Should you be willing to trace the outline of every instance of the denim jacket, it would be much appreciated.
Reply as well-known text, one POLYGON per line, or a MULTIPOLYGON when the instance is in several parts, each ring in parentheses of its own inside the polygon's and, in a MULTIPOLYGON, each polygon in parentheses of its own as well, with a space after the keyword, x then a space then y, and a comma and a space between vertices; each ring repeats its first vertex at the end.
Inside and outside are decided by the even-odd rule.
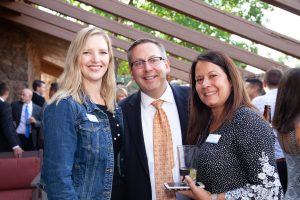
MULTIPOLYGON (((44 159, 42 168, 41 179, 44 184, 47 195, 49 200, 69 199, 72 200, 80 199, 89 200, 109 200, 111 196, 114 168, 114 159, 113 146, 109 120, 105 113, 101 110, 85 96, 82 104, 80 104, 71 97, 61 100, 56 106, 56 101, 45 108, 44 117, 44 132, 45 136, 44 153, 44 159)), ((121 109, 117 107, 115 111, 115 115, 120 125, 120 133, 123 134, 123 122, 121 109)), ((124 158, 122 154, 119 161, 121 170, 121 175, 124 176, 124 170, 123 168, 124 158)))

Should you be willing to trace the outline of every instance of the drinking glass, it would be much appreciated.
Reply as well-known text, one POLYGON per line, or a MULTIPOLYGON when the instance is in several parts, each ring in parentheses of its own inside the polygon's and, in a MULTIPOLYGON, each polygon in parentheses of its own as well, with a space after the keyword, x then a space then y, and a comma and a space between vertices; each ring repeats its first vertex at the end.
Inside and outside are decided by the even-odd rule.
POLYGON ((178 145, 177 148, 178 155, 179 165, 180 174, 182 182, 184 181, 186 175, 188 175, 195 181, 196 181, 197 173, 197 168, 196 163, 198 148, 196 145, 178 145))

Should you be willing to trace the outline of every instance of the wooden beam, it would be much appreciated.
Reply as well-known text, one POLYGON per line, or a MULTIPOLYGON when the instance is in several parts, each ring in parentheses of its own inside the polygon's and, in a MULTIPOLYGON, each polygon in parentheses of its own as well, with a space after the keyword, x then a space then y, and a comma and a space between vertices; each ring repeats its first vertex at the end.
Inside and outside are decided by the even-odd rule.
POLYGON ((42 72, 50 75, 55 77, 59 77, 62 74, 63 70, 63 66, 59 66, 54 63, 47 60, 42 59, 41 62, 42 60, 41 70, 42 72))
MULTIPOLYGON (((69 31, 65 30, 64 29, 63 34, 59 32, 60 27, 59 29, 55 25, 49 24, 45 22, 35 18, 22 14, 23 15, 11 16, 1 16, 9 20, 26 26, 45 33, 50 34, 54 36, 65 40, 70 41, 74 38, 76 33, 69 31), (56 30, 52 32, 48 31, 51 30, 56 30), (67 35, 70 37, 65 37, 65 35, 67 35)), ((190 64, 189 63, 185 63, 182 61, 180 61, 173 57, 168 58, 173 61, 173 64, 171 65, 172 69, 170 75, 176 78, 178 78, 187 82, 188 82, 190 64)), ((115 48, 113 48, 114 52, 114 56, 118 58, 123 60, 127 60, 127 54, 118 50, 115 48)), ((59 18, 59 23, 63 25, 65 20, 66 22, 64 23, 73 23, 66 20, 62 18, 55 16, 49 14, 48 18, 51 22, 52 18, 59 18)), ((59 73, 56 69, 45 69, 44 67, 43 71, 51 75, 57 76, 59 73)), ((115 37, 111 40, 115 42, 112 43, 119 44, 124 44, 124 41, 119 40, 115 37)), ((52 65, 58 66, 58 65, 48 59, 43 59, 43 62, 52 63, 52 65)), ((129 44, 125 45, 129 47, 129 44)), ((43 11, 38 11, 41 12, 43 11)))
POLYGON ((43 55, 41 59, 44 61, 46 61, 54 64, 55 65, 61 67, 59 68, 64 68, 64 60, 65 56, 61 56, 61 58, 60 58, 55 55, 43 55))
MULTIPOLYGON (((75 33, 88 25, 76 23, 65 19, 61 17, 50 14, 37 9, 29 5, 24 3, 8 2, 4 4, 1 4, 0 2, 0 6, 11 10, 12 12, 9 13, 21 13, 31 17, 53 25, 67 30, 72 32, 75 33)), ((115 35, 110 35, 112 39, 113 46, 114 46, 125 49, 125 50, 129 48, 130 44, 127 42, 123 40, 118 39, 115 35)), ((76 36, 73 33, 70 38, 71 39, 67 38, 67 42, 68 41, 71 41, 72 37, 76 36)), ((65 39, 66 39, 65 37, 60 37, 58 38, 65 39)))
POLYGON ((266 28, 262 26, 246 20, 240 17, 234 15, 227 12, 222 11, 211 6, 198 0, 150 0, 153 2, 171 9, 195 19, 199 20, 211 25, 222 29, 253 41, 259 43, 295 57, 300 58, 300 42, 294 39, 289 37, 266 28))
MULTIPOLYGON (((15 11, 21 12, 23 15, 12 16, 8 18, 13 21, 28 26, 32 28, 55 36, 65 40, 70 41, 75 37, 75 33, 86 25, 80 25, 57 16, 52 15, 36 9, 28 5, 21 3, 10 3, 5 5, 6 8, 12 9, 15 11), (59 28, 68 27, 64 32, 64 34, 60 33, 56 26, 59 26, 59 28), (49 30, 56 30, 53 32, 49 32, 49 30), (66 34, 70 37, 65 37, 66 34)), ((175 77, 187 81, 188 76, 190 69, 191 63, 187 62, 181 61, 172 56, 168 56, 171 63, 171 67, 174 68, 175 77)), ((111 34, 112 42, 116 48, 120 48, 127 49, 131 45, 127 42, 116 37, 111 34)), ((123 60, 127 60, 126 54, 122 52, 122 53, 114 48, 114 52, 115 56, 123 60)), ((244 72, 241 74, 253 74, 248 72, 244 72)))
POLYGON ((285 10, 293 13, 300 16, 300 1, 298 0, 261 0, 267 3, 275 6, 285 10))
POLYGON ((144 11, 138 9, 132 6, 127 5, 115 0, 106 1, 88 0, 78 0, 80 1, 105 11, 132 21, 143 25, 160 31, 167 34, 196 45, 201 46, 207 49, 220 50, 218 51, 226 52, 232 58, 255 67, 265 70, 267 70, 271 67, 283 68, 284 71, 288 66, 283 67, 280 63, 262 57, 255 54, 221 41, 212 37, 203 34, 199 32, 178 24, 159 17, 144 11))
MULTIPOLYGON (((86 26, 80 24, 71 25, 75 23, 62 18, 57 16, 52 15, 36 9, 28 5, 21 3, 10 2, 1 6, 26 14, 22 16, 27 20, 21 20, 26 22, 32 20, 32 26, 29 27, 48 33, 44 31, 47 25, 47 24, 61 27, 72 27, 68 29, 73 33, 66 33, 71 37, 67 38, 58 36, 62 39, 67 39, 67 41, 71 41, 75 37, 75 33, 82 28, 86 26), (39 28, 41 24, 44 27, 39 28), (43 20, 40 23, 39 20, 43 20)), ((191 64, 188 62, 181 61, 172 56, 168 56, 172 64, 172 67, 187 73, 189 73, 191 64)), ((114 36, 110 34, 112 41, 114 47, 126 49, 131 45, 129 43, 114 36)), ((126 54, 122 55, 117 52, 118 57, 123 60, 127 60, 126 54)), ((60 34, 58 32, 50 32, 56 36, 60 34)), ((24 24, 29 26, 29 23, 24 24)))
POLYGON ((169 75, 170 75, 175 78, 177 78, 186 82, 189 83, 189 74, 179 70, 175 68, 171 68, 169 75))
POLYGON ((102 28, 109 31, 126 37, 135 40, 142 38, 152 38, 164 44, 168 52, 174 55, 185 58, 189 60, 194 60, 199 53, 189 48, 176 44, 172 42, 157 38, 149 34, 142 31, 137 30, 129 26, 123 25, 117 22, 101 16, 94 14, 88 12, 81 9, 62 2, 56 1, 32 0, 27 0, 33 3, 35 3, 48 8, 72 17, 85 22, 102 28))
MULTIPOLYGON (((64 29, 69 31, 76 32, 85 27, 88 25, 84 25, 77 23, 67 23, 65 22, 61 23, 60 17, 52 17, 50 16, 55 16, 53 15, 35 8, 34 7, 22 2, 16 3, 18 2, 5 2, 7 3, 2 2, 1 4, 0 2, 0 6, 13 10, 13 11, 25 14, 29 16, 40 20, 56 26, 64 29)), ((66 20, 64 21, 68 21, 70 20, 66 20)))
POLYGON ((48 24, 44 22, 40 21, 36 19, 23 14, 19 16, 3 15, 1 17, 13 22, 24 25, 33 29, 41 31, 48 34, 67 41, 71 41, 74 38, 75 34, 75 33, 65 30, 62 28, 55 26, 51 26, 48 24))
MULTIPOLYGON (((196 31, 191 30, 177 24, 173 23, 127 5, 112 0, 110 1, 93 1, 93 4, 100 4, 107 10, 109 6, 114 6, 113 13, 118 15, 126 13, 127 14, 126 18, 132 16, 131 12, 140 14, 135 16, 135 20, 139 20, 145 25, 169 34, 173 36, 204 47, 208 49, 212 49, 227 52, 230 57, 265 71, 272 67, 276 67, 285 71, 288 67, 281 64, 270 59, 265 58, 220 41, 211 37, 206 36, 196 31), (178 26, 181 28, 174 28, 178 26)), ((101 27, 105 29, 132 39, 138 39, 142 37, 149 37, 154 38, 154 37, 149 34, 136 30, 128 26, 122 25, 115 21, 107 19, 98 15, 92 14, 79 8, 57 0, 47 1, 49 0, 27 0, 30 2, 38 4, 61 13, 91 24, 101 27)), ((193 60, 198 54, 197 52, 179 45, 163 40, 155 38, 164 44, 165 44, 167 49, 171 54, 180 56, 187 58, 184 54, 180 55, 178 51, 189 49, 189 52, 193 52, 193 60), (175 48, 177 52, 176 54, 175 48)))

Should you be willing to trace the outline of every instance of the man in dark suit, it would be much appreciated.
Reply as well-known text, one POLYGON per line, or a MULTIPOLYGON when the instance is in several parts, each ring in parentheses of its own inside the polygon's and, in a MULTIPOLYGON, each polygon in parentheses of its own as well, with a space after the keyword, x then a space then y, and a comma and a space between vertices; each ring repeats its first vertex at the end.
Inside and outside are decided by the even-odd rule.
POLYGON ((40 135, 39 133, 41 125, 41 115, 42 111, 41 107, 33 103, 31 99, 32 99, 32 90, 26 88, 22 90, 21 97, 21 101, 17 101, 12 103, 12 108, 13 120, 17 129, 16 130, 16 131, 21 142, 21 147, 25 150, 37 150, 38 148, 38 144, 40 135), (26 125, 28 125, 29 123, 29 134, 26 134, 26 125), (26 114, 28 117, 27 121, 26 119, 26 114), (28 112, 28 114, 25 113, 28 112))
POLYGON ((33 83, 32 87, 34 91, 33 93, 32 100, 33 103, 41 107, 41 108, 43 107, 45 102, 45 98, 43 97, 45 92, 46 86, 45 87, 45 82, 40 80, 34 80, 33 83))
MULTIPOLYGON (((156 200, 157 192, 154 167, 153 121, 156 110, 151 103, 157 99, 164 100, 162 107, 166 114, 170 125, 173 147, 174 164, 173 173, 174 181, 179 181, 179 169, 176 149, 178 145, 184 144, 187 130, 187 120, 188 116, 187 112, 189 87, 173 86, 167 82, 167 75, 170 71, 170 64, 167 58, 165 49, 163 45, 151 39, 140 39, 132 44, 128 50, 128 60, 130 67, 132 77, 140 87, 140 91, 131 95, 119 103, 123 110, 125 133, 125 160, 127 183, 127 190, 128 194, 127 199, 132 200, 156 200)), ((178 200, 180 195, 176 194, 178 200)), ((164 159, 160 162, 166 162, 164 159)))
POLYGON ((13 151, 16 158, 17 157, 21 157, 23 150, 20 148, 19 143, 15 129, 13 125, 13 122, 11 108, 10 104, 5 102, 9 95, 9 89, 5 83, 1 82, 0 83, 0 152, 6 152, 13 151))

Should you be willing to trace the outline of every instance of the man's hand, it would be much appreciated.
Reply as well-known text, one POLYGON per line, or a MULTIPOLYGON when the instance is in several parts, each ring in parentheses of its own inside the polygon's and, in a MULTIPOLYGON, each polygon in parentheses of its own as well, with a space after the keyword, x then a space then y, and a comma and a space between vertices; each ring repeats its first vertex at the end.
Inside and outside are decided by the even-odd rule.
POLYGON ((15 158, 19 158, 22 157, 22 154, 24 151, 22 148, 18 147, 14 149, 13 150, 15 158))
POLYGON ((31 117, 28 119, 29 123, 33 123, 32 124, 36 123, 36 119, 33 117, 31 117))

